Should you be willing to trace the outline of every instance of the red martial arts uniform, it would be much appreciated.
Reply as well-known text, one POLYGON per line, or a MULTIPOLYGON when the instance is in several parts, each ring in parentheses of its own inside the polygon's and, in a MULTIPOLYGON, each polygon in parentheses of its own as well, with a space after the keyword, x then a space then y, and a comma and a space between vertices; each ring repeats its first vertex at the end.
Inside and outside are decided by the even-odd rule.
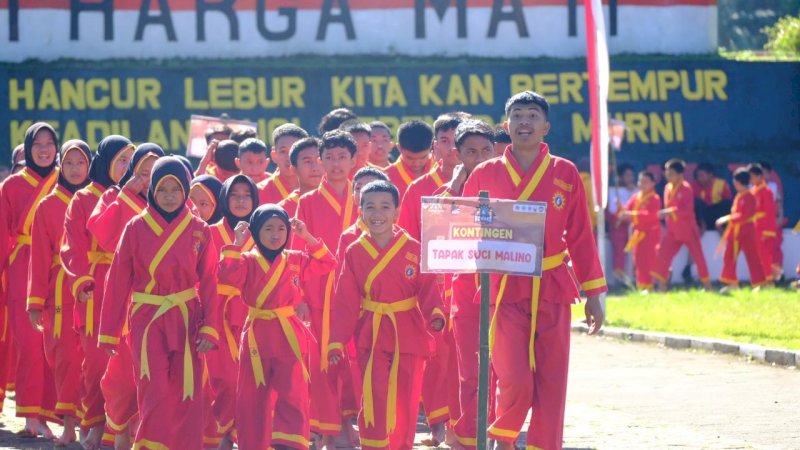
POLYGON ((496 418, 489 428, 489 437, 509 443, 516 440, 531 407, 533 411, 526 439, 527 445, 548 449, 561 449, 568 369, 570 330, 570 304, 580 300, 579 291, 564 261, 568 254, 581 289, 588 296, 596 296, 608 290, 600 263, 590 221, 582 180, 574 164, 562 158, 550 155, 548 145, 542 142, 538 156, 527 171, 523 171, 512 151, 512 146, 507 147, 502 157, 489 160, 479 165, 469 177, 464 188, 464 197, 477 197, 480 191, 487 190, 492 198, 498 198, 547 202, 542 278, 492 274, 490 289, 494 309, 490 339, 493 343, 492 362, 497 378, 496 418))
MULTIPOLYGON (((445 293, 443 299, 450 309, 450 325, 449 333, 452 337, 452 351, 457 363, 449 362, 450 367, 456 367, 459 382, 457 386, 458 409, 451 412, 452 431, 460 444, 469 450, 476 449, 478 398, 479 368, 478 353, 479 347, 480 293, 479 276, 475 274, 445 274, 445 293)), ((461 196, 461 192, 454 191, 446 183, 434 192, 433 196, 461 196)), ((489 388, 490 398, 493 398, 493 389, 489 388)), ((452 374, 448 374, 452 385, 452 374)), ((493 411, 492 401, 489 406, 493 411)), ((449 408, 453 409, 452 401, 449 408)))
POLYGON ((219 271, 219 282, 242 290, 242 298, 249 308, 241 346, 238 374, 238 390, 236 404, 236 425, 239 449, 266 449, 277 444, 307 450, 309 437, 309 397, 308 388, 309 374, 307 369, 309 332, 295 314, 295 308, 300 301, 300 282, 302 277, 327 273, 335 269, 336 259, 321 242, 316 246, 308 248, 310 254, 286 249, 271 263, 256 249, 245 253, 238 247, 229 244, 223 248, 219 271))
POLYGON ((28 292, 28 311, 37 310, 42 312, 43 334, 45 353, 49 365, 53 372, 57 397, 55 412, 57 416, 69 416, 77 419, 83 417, 83 411, 80 405, 80 389, 81 365, 83 357, 79 334, 73 328, 74 298, 65 280, 65 272, 62 266, 59 254, 64 228, 64 217, 72 196, 72 192, 57 184, 52 193, 45 197, 39 205, 34 216, 31 232, 31 251, 28 292))
POLYGON ((363 378, 363 399, 359 419, 359 426, 362 448, 412 449, 425 360, 431 354, 435 342, 429 331, 429 324, 436 318, 446 319, 434 275, 419 273, 419 244, 400 229, 385 248, 381 248, 365 233, 345 251, 343 268, 337 284, 330 350, 343 354, 345 343, 355 338, 359 363, 363 378))
POLYGON ((738 285, 736 266, 738 256, 740 251, 744 253, 750 274, 751 285, 755 287, 762 285, 766 281, 759 255, 759 242, 755 226, 757 212, 755 195, 747 191, 736 195, 729 218, 728 227, 723 237, 725 248, 722 273, 720 278, 721 282, 731 285, 738 285))
POLYGON ((666 232, 662 235, 658 250, 658 258, 657 269, 652 272, 652 276, 661 283, 667 283, 670 275, 670 268, 674 257, 682 246, 686 246, 692 259, 696 265, 699 277, 703 283, 710 281, 709 273, 700 240, 700 236, 694 212, 694 195, 690 184, 684 180, 677 186, 667 182, 664 195, 664 208, 669 211, 666 217, 666 232))
MULTIPOLYGON (((221 316, 222 332, 220 349, 210 352, 206 356, 210 386, 213 392, 213 401, 206 404, 211 404, 213 416, 217 424, 217 434, 212 441, 222 438, 233 430, 237 384, 237 372, 239 365, 239 353, 241 333, 247 314, 247 306, 242 301, 239 287, 222 282, 217 285, 218 295, 217 301, 222 309, 221 316)), ((210 227, 213 245, 218 255, 224 246, 232 245, 235 238, 234 233, 225 218, 210 227)), ((248 234, 248 238, 243 247, 243 251, 250 251, 254 246, 254 241, 248 234)))
POLYGON ((102 311, 99 342, 103 348, 117 349, 128 314, 129 334, 128 338, 137 378, 137 394, 141 424, 136 434, 134 448, 200 449, 203 444, 202 428, 203 414, 200 361, 196 352, 196 342, 201 337, 219 345, 219 313, 216 284, 218 255, 214 247, 208 225, 184 207, 172 222, 166 221, 149 205, 143 213, 129 222, 124 231, 109 272, 106 288, 107 295, 102 311))
MULTIPOLYGON (((118 347, 118 356, 108 360, 105 372, 100 380, 100 388, 106 401, 105 408, 108 428, 114 433, 124 432, 128 425, 136 416, 138 412, 135 380, 133 370, 133 360, 128 346, 123 345, 118 347)), ((116 249, 124 229, 128 222, 143 211, 147 204, 145 198, 125 187, 120 190, 116 186, 112 186, 103 195, 87 221, 87 227, 102 250, 112 254, 116 249)), ((97 304, 103 305, 104 299, 96 299, 97 304)))
MULTIPOLYGON (((401 201, 404 198, 405 192, 409 185, 416 180, 404 163, 402 157, 382 170, 389 177, 389 181, 397 187, 401 201)), ((434 162, 430 157, 423 173, 426 174, 432 170, 434 162)))
MULTIPOLYGON (((16 360, 15 348, 9 322, 6 294, 6 287, 7 285, 5 273, 0 269, 0 410, 2 410, 7 390, 13 390, 13 373, 15 368, 16 360)), ((3 182, 0 182, 0 197, 2 196, 2 190, 3 182)), ((0 205, 5 204, 0 199, 0 205)))
POLYGON ((259 194, 259 204, 277 204, 288 197, 291 193, 291 189, 285 180, 280 176, 275 173, 262 181, 257 183, 259 194))
POLYGON ((50 174, 43 178, 27 167, 20 172, 11 176, 3 182, 0 209, 0 274, 5 270, 6 284, 6 299, 8 307, 9 322, 17 346, 16 375, 16 416, 53 421, 58 421, 54 411, 56 397, 52 372, 46 363, 42 333, 33 328, 28 317, 27 308, 28 273, 30 257, 31 229, 36 209, 41 200, 51 191, 58 177, 58 172, 55 168, 50 174))
MULTIPOLYGON (((303 289, 309 305, 311 316, 311 328, 318 345, 311 349, 311 430, 324 435, 338 435, 341 430, 342 417, 356 415, 357 405, 348 360, 329 368, 327 362, 327 344, 330 338, 330 316, 335 277, 334 270, 329 273, 318 277, 308 277, 304 282, 303 289)), ((352 187, 350 181, 341 195, 334 192, 330 185, 324 177, 319 188, 307 193, 300 197, 295 217, 304 222, 310 234, 319 238, 329 248, 336 248, 341 234, 357 220, 357 205, 353 204, 352 187)), ((297 248, 299 239, 295 236, 293 246, 297 248)))
POLYGON ((772 190, 763 181, 758 185, 753 186, 751 190, 756 200, 756 213, 755 228, 759 246, 759 253, 762 265, 762 269, 767 281, 773 281, 774 277, 774 271, 776 267, 782 268, 782 261, 775 261, 775 248, 779 229, 777 225, 777 208, 772 190))
POLYGON ((730 187, 726 181, 715 176, 710 186, 704 186, 697 183, 693 185, 694 195, 709 206, 714 205, 724 200, 731 200, 733 196, 731 192, 730 187))
MULTIPOLYGON (((423 379, 422 401, 428 424, 432 425, 460 417, 458 386, 456 382, 458 370, 455 346, 451 330, 447 329, 435 336, 436 342, 436 349, 431 359, 427 361, 425 375, 423 379)), ((408 232, 409 236, 419 241, 421 237, 421 200, 423 196, 431 196, 445 184, 445 177, 440 160, 432 170, 409 185, 402 200, 398 225, 408 232)), ((445 284, 445 275, 438 275, 438 283, 445 307, 445 314, 449 316, 449 305, 452 294, 449 277, 445 284)))
POLYGON ((645 193, 640 191, 633 196, 623 208, 631 213, 631 221, 633 232, 624 251, 633 251, 633 259, 637 289, 653 289, 652 272, 656 271, 657 247, 661 238, 661 225, 658 215, 661 205, 661 199, 655 192, 645 193))

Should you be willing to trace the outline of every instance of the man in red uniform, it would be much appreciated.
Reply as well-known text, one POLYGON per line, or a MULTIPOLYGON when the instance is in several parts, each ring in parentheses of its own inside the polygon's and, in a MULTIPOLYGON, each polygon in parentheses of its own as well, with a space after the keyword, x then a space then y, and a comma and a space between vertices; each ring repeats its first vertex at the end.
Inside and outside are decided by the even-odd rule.
POLYGON ((347 248, 336 291, 332 337, 330 344, 330 364, 335 365, 345 359, 344 345, 355 338, 363 382, 363 397, 359 420, 362 449, 412 449, 416 428, 416 419, 425 359, 429 355, 435 342, 429 331, 440 332, 446 323, 434 275, 420 273, 419 266, 420 243, 393 226, 398 214, 399 197, 395 187, 384 181, 374 181, 362 190, 360 217, 369 231, 347 248))
MULTIPOLYGON (((355 413, 356 406, 349 366, 345 363, 329 369, 327 363, 327 344, 330 338, 330 323, 331 306, 334 284, 334 272, 324 276, 311 278, 305 281, 304 289, 311 315, 311 331, 321 347, 311 350, 311 430, 323 438, 322 446, 332 449, 344 423, 346 429, 352 428, 350 419, 355 413)), ((326 173, 319 188, 301 196, 297 207, 296 218, 305 223, 310 233, 323 241, 328 248, 336 248, 341 233, 354 223, 357 217, 357 209, 350 194, 351 186, 348 176, 354 163, 353 158, 356 152, 356 143, 349 133, 339 130, 326 132, 320 141, 319 154, 326 173)))
POLYGON ((392 183, 397 187, 402 199, 408 186, 414 181, 430 171, 433 165, 433 160, 431 156, 431 146, 433 138, 433 131, 427 123, 418 120, 414 120, 400 125, 398 132, 398 146, 400 153, 399 159, 384 170, 392 183))
POLYGON ((296 176, 296 183, 298 187, 285 198, 278 203, 287 213, 291 217, 295 217, 298 202, 300 197, 307 193, 319 188, 324 172, 319 155, 319 139, 311 137, 306 137, 295 142, 292 146, 289 155, 289 159, 293 172, 296 176))
POLYGON ((270 154, 270 158, 277 166, 276 171, 264 181, 257 183, 259 190, 259 204, 265 204, 270 203, 277 204, 288 197, 298 186, 298 180, 290 160, 290 151, 295 142, 308 137, 308 132, 293 123, 288 123, 275 128, 272 134, 273 145, 270 154))
POLYGON ((494 327, 491 333, 493 366, 497 376, 496 418, 489 428, 489 437, 496 440, 498 449, 511 450, 531 408, 533 408, 526 445, 544 449, 561 449, 568 369, 571 316, 570 304, 580 300, 579 290, 564 261, 569 254, 580 289, 587 295, 586 314, 591 334, 602 326, 603 314, 599 297, 607 288, 590 223, 582 181, 574 164, 565 159, 551 155, 544 138, 550 130, 549 105, 544 97, 529 90, 511 97, 506 104, 506 124, 512 143, 500 158, 491 159, 478 166, 466 182, 463 195, 474 198, 484 189, 493 198, 539 201, 548 203, 544 235, 544 255, 541 278, 526 276, 492 275, 490 287, 494 327))
POLYGON ((369 165, 369 160, 371 149, 371 129, 369 125, 363 122, 352 121, 341 124, 340 128, 351 134, 357 145, 357 151, 355 157, 355 164, 349 175, 351 180, 358 170, 369 165))
POLYGON ((718 219, 716 223, 719 228, 728 225, 720 245, 725 245, 724 261, 720 281, 728 285, 722 288, 721 293, 738 286, 738 280, 736 272, 736 265, 740 249, 744 254, 749 268, 751 285, 756 288, 765 283, 765 278, 759 256, 759 242, 754 224, 756 220, 757 209, 755 196, 749 191, 750 175, 746 168, 739 168, 734 174, 734 186, 737 192, 730 215, 718 219))
POLYGON ((393 146, 392 139, 393 137, 390 128, 384 123, 380 121, 374 121, 369 124, 370 128, 370 151, 368 163, 374 167, 385 169, 391 165, 390 154, 393 146))
POLYGON ((41 122, 31 125, 27 130, 24 143, 26 166, 23 170, 5 180, 2 187, 0 211, 0 274, 5 270, 7 302, 10 326, 17 346, 16 375, 16 417, 25 417, 26 423, 23 434, 32 437, 40 435, 49 438, 54 437, 44 421, 58 421, 54 414, 55 400, 55 388, 51 371, 45 360, 42 334, 32 326, 26 310, 32 222, 39 203, 51 191, 58 177, 56 154, 58 150, 57 134, 50 125, 41 122))
MULTIPOLYGON (((458 378, 458 409, 450 412, 452 428, 449 445, 453 448, 472 450, 476 448, 479 368, 478 362, 479 328, 480 305, 474 301, 478 293, 479 283, 477 275, 471 274, 445 275, 443 300, 449 311, 452 326, 444 332, 450 336, 454 355, 457 360, 458 378)), ((437 196, 461 196, 464 184, 477 165, 495 156, 494 138, 496 134, 489 125, 477 120, 468 119, 461 123, 455 131, 454 140, 461 164, 456 167, 451 180, 433 193, 437 196)))
POLYGON ((655 179, 652 173, 644 171, 639 173, 638 184, 639 191, 628 201, 619 215, 621 219, 632 223, 633 232, 625 248, 626 252, 633 250, 633 260, 637 289, 648 292, 654 288, 651 273, 656 269, 655 265, 657 258, 657 249, 661 236, 661 224, 659 219, 658 212, 661 208, 661 199, 655 191, 655 179))
POLYGON ((667 292, 670 275, 670 267, 673 259, 682 246, 686 246, 692 259, 695 263, 704 289, 708 290, 712 289, 708 270, 700 241, 700 236, 694 213, 694 195, 690 184, 684 178, 685 164, 682 160, 673 159, 666 162, 665 167, 665 176, 668 182, 666 186, 663 199, 664 207, 658 214, 659 218, 665 219, 667 226, 658 248, 658 267, 652 274, 659 285, 660 291, 667 292))

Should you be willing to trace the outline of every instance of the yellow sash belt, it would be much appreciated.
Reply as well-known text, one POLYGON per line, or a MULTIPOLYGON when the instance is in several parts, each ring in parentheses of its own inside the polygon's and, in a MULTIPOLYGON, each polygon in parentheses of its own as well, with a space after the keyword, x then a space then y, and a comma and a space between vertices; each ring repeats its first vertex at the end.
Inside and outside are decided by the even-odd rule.
POLYGON ((250 354, 253 371, 256 382, 256 386, 265 385, 265 377, 257 342, 255 338, 254 327, 252 322, 256 320, 272 320, 277 319, 288 342, 295 356, 300 363, 303 371, 304 380, 309 381, 310 377, 301 355, 299 342, 295 332, 291 325, 289 318, 295 315, 295 307, 290 305, 275 309, 259 309, 250 307, 248 317, 248 322, 251 322, 248 334, 248 343, 250 350, 250 354))
POLYGON ((90 251, 88 254, 88 259, 90 263, 95 264, 103 264, 110 265, 112 262, 114 254, 113 252, 90 251))
POLYGON ((240 290, 228 285, 218 284, 217 293, 225 296, 223 310, 223 329, 229 352, 233 361, 239 361, 239 349, 238 340, 234 334, 230 324, 230 321, 225 319, 228 309, 233 298, 241 295, 240 290))
POLYGON ((414 296, 400 301, 389 303, 374 302, 368 298, 362 299, 362 309, 373 313, 372 320, 372 341, 370 355, 365 371, 363 384, 364 413, 366 426, 374 425, 375 421, 372 374, 375 349, 380 329, 381 322, 384 316, 388 317, 392 324, 395 336, 395 345, 390 372, 387 408, 387 433, 394 432, 396 426, 397 392, 400 353, 399 348, 399 339, 395 314, 412 310, 417 307, 418 299, 414 296))
POLYGON ((22 247, 26 246, 31 244, 32 240, 30 235, 21 234, 16 237, 16 246, 9 258, 9 264, 13 263, 22 247))
POLYGON ((53 336, 58 339, 61 335, 63 317, 63 292, 65 271, 61 265, 61 261, 60 256, 57 254, 52 257, 51 268, 58 267, 59 269, 56 276, 55 295, 54 321, 53 332, 53 336))
POLYGON ((646 232, 642 230, 634 230, 633 233, 628 241, 624 250, 625 252, 629 252, 635 248, 646 236, 646 232))
MULTIPOLYGON (((541 284, 541 277, 533 277, 532 282, 531 305, 531 330, 529 344, 529 357, 531 370, 535 370, 535 359, 534 342, 538 310, 540 288, 541 284)), ((490 353, 494 348, 497 315, 506 286, 508 275, 503 275, 501 281, 497 298, 495 305, 495 310, 490 324, 489 337, 490 353)), ((554 269, 560 266, 567 255, 566 251, 543 258, 542 267, 542 272, 554 269)))
POLYGON ((140 378, 150 378, 149 365, 147 351, 148 334, 151 325, 168 311, 177 307, 182 315, 185 328, 185 340, 183 368, 184 392, 183 399, 192 398, 194 393, 193 364, 189 336, 189 317, 186 303, 197 298, 196 288, 191 288, 177 293, 166 295, 155 295, 138 292, 133 292, 132 299, 133 304, 145 304, 159 307, 144 330, 141 347, 141 365, 140 378))

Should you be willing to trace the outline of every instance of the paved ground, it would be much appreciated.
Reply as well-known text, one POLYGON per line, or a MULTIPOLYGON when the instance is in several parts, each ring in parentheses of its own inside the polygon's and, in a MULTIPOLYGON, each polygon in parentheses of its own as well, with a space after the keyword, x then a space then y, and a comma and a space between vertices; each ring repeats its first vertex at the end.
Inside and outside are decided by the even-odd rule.
MULTIPOLYGON (((565 449, 659 449, 664 448, 709 449, 800 449, 800 371, 750 362, 737 357, 668 349, 645 344, 574 335, 571 372, 565 431, 565 449)), ((31 449, 51 449, 52 445, 42 442, 18 439, 11 434, 21 428, 20 422, 12 418, 13 410, 7 405, 0 422, 0 448, 31 449)))

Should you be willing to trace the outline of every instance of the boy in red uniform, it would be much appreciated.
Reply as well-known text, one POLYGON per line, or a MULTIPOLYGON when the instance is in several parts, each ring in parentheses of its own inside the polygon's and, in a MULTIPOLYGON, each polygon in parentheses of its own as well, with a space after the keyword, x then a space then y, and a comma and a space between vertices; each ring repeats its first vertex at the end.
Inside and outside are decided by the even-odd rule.
POLYGON ((694 194, 690 185, 684 178, 685 164, 682 160, 673 159, 666 162, 665 167, 665 177, 667 181, 663 198, 664 206, 658 213, 658 218, 666 220, 666 232, 662 236, 658 249, 658 258, 657 269, 651 273, 659 285, 660 292, 667 292, 670 275, 670 267, 673 259, 682 246, 686 246, 692 259, 695 263, 701 282, 706 290, 712 290, 708 269, 700 241, 700 236, 694 212, 694 194))
POLYGON ((219 283, 239 288, 249 310, 244 330, 239 360, 238 385, 235 420, 239 445, 241 449, 292 448, 304 450, 309 447, 309 401, 308 390, 309 374, 306 364, 309 344, 305 328, 295 310, 301 301, 300 282, 303 277, 327 273, 335 268, 336 260, 321 241, 310 235, 302 222, 290 219, 282 208, 271 204, 260 206, 253 214, 250 224, 239 222, 236 227, 234 244, 223 247, 219 271, 219 283), (286 250, 290 228, 308 244, 308 252, 286 250), (254 235, 256 249, 245 252, 242 245, 254 235))
POLYGON ((58 421, 53 411, 55 406, 55 388, 51 372, 45 360, 42 334, 32 326, 26 310, 32 222, 39 203, 52 189, 58 177, 56 154, 58 150, 57 135, 54 129, 41 121, 30 126, 26 132, 24 144, 26 168, 5 180, 2 186, 0 213, 0 273, 6 272, 6 295, 9 322, 16 344, 16 415, 27 419, 22 434, 34 437, 40 434, 46 438, 54 437, 44 421, 58 421))
MULTIPOLYGON (((222 439, 219 448, 231 448, 235 439, 234 419, 236 396, 236 371, 239 363, 238 359, 241 332, 247 313, 246 305, 242 302, 240 288, 221 283, 218 285, 219 301, 222 310, 221 321, 223 333, 221 337, 222 347, 217 351, 209 353, 206 357, 210 385, 213 391, 212 411, 217 423, 217 438, 222 439)), ((223 183, 218 200, 223 218, 211 226, 212 244, 218 253, 224 246, 233 244, 235 238, 234 227, 241 221, 248 222, 258 202, 258 187, 247 175, 239 174, 230 178, 223 183)), ((255 245, 253 239, 248 239, 243 245, 243 251, 250 251, 255 245)))
POLYGON ((266 181, 269 176, 266 170, 269 162, 267 145, 262 141, 256 138, 248 138, 239 144, 238 151, 238 155, 236 159, 236 166, 240 169, 240 173, 249 177, 256 183, 260 183, 266 181))
POLYGON ((192 214, 186 205, 189 189, 189 173, 180 161, 174 158, 162 158, 154 165, 148 196, 148 205, 144 212, 129 222, 124 231, 108 275, 106 291, 107 295, 102 311, 99 343, 112 356, 116 354, 123 328, 127 322, 130 330, 127 343, 133 355, 137 385, 137 395, 141 422, 136 435, 135 448, 199 449, 202 445, 202 398, 200 362, 198 355, 214 348, 219 341, 217 287, 216 283, 218 255, 211 241, 209 226, 192 214))
POLYGON ((657 260, 657 249, 661 236, 661 225, 658 213, 661 208, 661 199, 655 191, 655 179, 652 173, 644 171, 639 173, 637 186, 639 190, 626 204, 619 215, 620 219, 632 223, 633 231, 624 251, 633 251, 633 260, 637 289, 648 292, 654 288, 652 274, 655 269, 655 264, 657 260))
POLYGON ((715 223, 717 219, 727 214, 730 209, 733 196, 731 192, 729 184, 724 180, 715 176, 713 164, 707 162, 701 162, 697 167, 694 174, 696 182, 692 184, 695 195, 703 204, 703 208, 699 214, 704 226, 704 230, 710 230, 715 228, 715 223))
POLYGON ((369 164, 369 160, 371 149, 371 128, 367 123, 353 121, 342 124, 341 129, 351 134, 357 145, 357 151, 355 157, 355 164, 349 175, 351 180, 357 171, 369 164))
MULTIPOLYGON (((64 241, 60 251, 61 260, 67 274, 68 283, 76 300, 75 328, 80 332, 84 358, 82 366, 82 407, 85 411, 80 427, 91 429, 82 444, 87 449, 98 448, 103 434, 103 423, 112 424, 106 420, 106 412, 111 420, 118 417, 115 413, 117 403, 129 404, 123 396, 117 395, 106 405, 102 388, 102 380, 108 364, 108 356, 97 344, 97 330, 104 293, 105 278, 113 256, 112 252, 103 250, 88 228, 88 221, 104 191, 115 188, 129 168, 129 163, 134 152, 134 146, 127 138, 117 135, 112 135, 103 139, 98 146, 97 154, 90 165, 89 176, 92 181, 87 187, 76 192, 67 209, 64 221, 64 241)), ((127 433, 118 433, 117 438, 124 443, 127 433)), ((133 407, 132 414, 137 412, 133 407)))
MULTIPOLYGON (((398 225, 409 233, 411 237, 417 240, 421 239, 421 197, 430 196, 452 177, 454 168, 460 163, 458 152, 454 144, 454 135, 456 129, 466 116, 463 112, 439 115, 434 124, 433 152, 436 163, 431 171, 411 183, 402 199, 398 225)), ((451 333, 445 332, 436 336, 436 351, 431 360, 427 362, 423 382, 422 401, 426 416, 427 422, 431 429, 431 436, 422 443, 437 446, 445 441, 445 426, 451 418, 459 417, 458 388, 454 381, 457 373, 455 350, 451 333)), ((444 276, 439 276, 440 289, 444 294, 444 304, 448 306, 450 295, 444 292, 444 276)), ((449 307, 444 313, 449 314, 449 307)))
MULTIPOLYGON (((455 356, 457 363, 447 362, 449 368, 458 368, 458 408, 451 407, 450 413, 452 428, 449 445, 453 448, 472 450, 476 447, 477 423, 477 401, 479 372, 478 357, 480 304, 475 302, 479 284, 475 274, 457 274, 444 276, 444 304, 449 310, 451 326, 445 333, 451 346, 451 358, 455 356)), ((489 125, 479 120, 467 119, 455 129, 454 144, 461 162, 455 169, 451 180, 433 193, 437 196, 461 196, 464 183, 479 164, 495 156, 494 138, 496 134, 489 125)), ((451 384, 454 377, 445 370, 440 370, 446 374, 444 381, 451 384)))
MULTIPOLYGON (((354 204, 360 205, 360 199, 361 189, 369 183, 376 180, 389 181, 385 173, 375 167, 367 166, 357 171, 352 180, 352 192, 354 204)), ((346 249, 361 236, 361 234, 367 231, 365 226, 361 220, 357 218, 357 221, 341 234, 337 248, 336 254, 342 257, 346 249)), ((337 273, 341 266, 342 260, 340 259, 337 269, 337 273)))
POLYGON ((271 159, 277 166, 276 171, 264 181, 257 183, 259 190, 259 204, 265 204, 270 203, 277 204, 288 197, 298 186, 298 181, 290 161, 290 151, 295 142, 308 136, 307 131, 294 124, 288 123, 275 128, 272 134, 273 144, 270 155, 271 159))
POLYGON ((734 174, 734 187, 737 193, 731 211, 730 215, 719 218, 716 223, 718 228, 727 227, 722 240, 725 246, 722 272, 720 281, 728 285, 721 290, 721 293, 738 286, 736 267, 739 251, 744 253, 750 274, 751 284, 755 289, 766 282, 759 256, 758 238, 754 224, 756 220, 757 210, 756 206, 757 200, 749 189, 751 175, 746 168, 738 168, 734 174))
POLYGON ((390 129, 385 123, 378 121, 374 121, 369 124, 370 128, 370 151, 368 163, 373 166, 382 169, 386 169, 391 165, 390 154, 393 147, 392 139, 393 137, 390 129))
POLYGON ((482 163, 468 178, 464 188, 464 196, 475 197, 485 189, 494 198, 547 202, 542 277, 491 275, 490 296, 494 307, 490 339, 492 362, 497 378, 496 418, 489 428, 489 437, 496 440, 498 449, 512 449, 529 411, 533 407, 526 445, 546 449, 562 448, 563 424, 568 370, 571 304, 580 299, 579 289, 564 262, 568 253, 581 289, 588 298, 585 309, 590 332, 595 333, 602 325, 603 313, 598 296, 608 290, 597 253, 581 178, 574 164, 565 159, 551 155, 544 138, 550 130, 549 105, 544 97, 529 90, 511 97, 506 103, 507 129, 513 141, 502 156, 482 163))
POLYGON ((427 123, 418 120, 414 120, 400 125, 398 132, 398 146, 401 157, 385 169, 386 173, 390 180, 397 188, 402 199, 408 186, 414 181, 430 171, 433 165, 433 160, 431 156, 431 147, 433 139, 433 131, 427 123))
POLYGON ((80 406, 80 366, 83 358, 79 335, 73 327, 74 298, 65 282, 65 273, 60 261, 59 253, 63 232, 63 218, 73 193, 89 184, 88 171, 92 155, 87 143, 77 140, 70 140, 62 146, 60 156, 61 166, 57 184, 53 191, 41 201, 34 216, 31 232, 31 255, 30 259, 27 309, 32 325, 43 332, 46 359, 54 375, 57 399, 55 414, 64 420, 64 431, 56 442, 63 447, 76 440, 75 429, 83 412, 80 406))
POLYGON ((336 291, 332 338, 330 344, 330 365, 337 364, 345 358, 344 345, 355 338, 363 382, 362 407, 358 418, 362 449, 412 449, 425 359, 430 355, 434 341, 431 331, 438 332, 444 328, 445 318, 434 275, 419 273, 419 242, 409 237, 403 230, 392 227, 398 216, 399 196, 396 187, 384 181, 375 181, 362 188, 360 217, 369 231, 347 248, 336 291))
POLYGON ((294 174, 296 175, 298 188, 291 192, 285 199, 281 200, 278 204, 287 211, 290 217, 295 217, 299 198, 305 194, 319 188, 324 172, 319 155, 319 142, 318 138, 308 137, 299 140, 293 144, 289 156, 289 160, 294 174))
MULTIPOLYGON (((339 434, 344 424, 347 430, 352 427, 349 419, 355 413, 356 401, 348 364, 343 364, 329 370, 327 363, 327 346, 330 334, 331 301, 335 280, 333 271, 321 277, 310 277, 305 281, 304 290, 310 310, 312 332, 320 347, 311 351, 311 418, 311 430, 324 438, 322 445, 333 449, 335 435, 339 434)), ((305 223, 310 233, 323 241, 328 248, 335 248, 343 231, 352 225, 357 217, 357 211, 351 195, 351 185, 348 175, 354 163, 353 159, 357 145, 350 134, 340 130, 334 130, 325 134, 320 142, 319 155, 326 173, 319 188, 303 195, 298 202, 296 218, 305 223)))
POLYGON ((755 222, 755 226, 759 247, 759 253, 762 265, 762 269, 768 283, 772 283, 775 279, 775 274, 782 274, 782 261, 775 261, 775 243, 779 230, 777 224, 777 208, 774 195, 764 179, 764 173, 760 164, 752 164, 747 167, 750 174, 752 186, 751 190, 756 199, 756 206, 757 210, 755 222))

